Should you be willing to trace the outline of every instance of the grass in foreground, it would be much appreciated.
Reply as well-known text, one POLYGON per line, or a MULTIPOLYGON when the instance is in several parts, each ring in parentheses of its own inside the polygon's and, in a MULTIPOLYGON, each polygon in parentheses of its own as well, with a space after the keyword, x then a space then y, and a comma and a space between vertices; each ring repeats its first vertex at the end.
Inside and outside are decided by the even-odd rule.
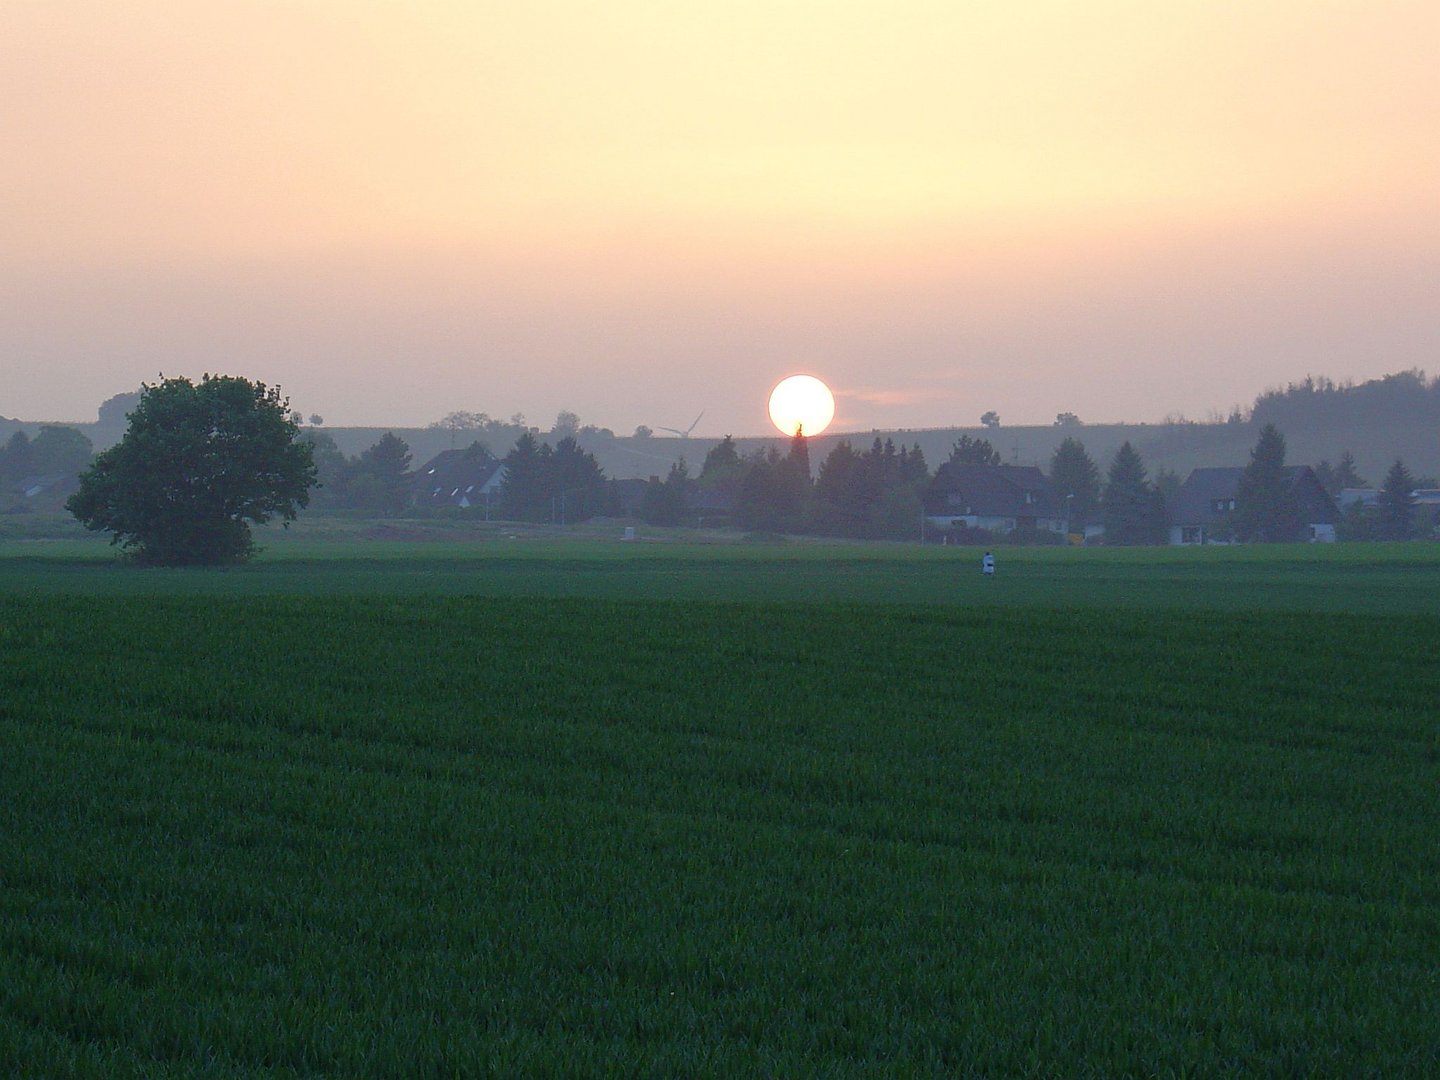
MULTIPOLYGON (((1436 616, 1023 607, 402 596, 109 595, 82 571, 85 595, 0 589, 0 1066, 34 1075, 1215 1075, 1425 1075, 1439 1069, 1434 942, 1440 940, 1436 616)), ((747 594, 779 586, 762 559, 747 594)))
POLYGON ((997 549, 999 573, 994 582, 981 579, 978 549, 836 542, 686 543, 681 529, 660 542, 627 543, 603 533, 583 539, 479 529, 447 533, 451 541, 434 543, 274 536, 262 556, 249 565, 222 569, 143 569, 128 563, 97 541, 0 541, 0 592, 39 597, 70 593, 123 596, 276 595, 473 596, 764 602, 801 604, 886 603, 1007 609, 1024 607, 1425 614, 1440 610, 1440 544, 1363 544, 1185 549, 997 549))

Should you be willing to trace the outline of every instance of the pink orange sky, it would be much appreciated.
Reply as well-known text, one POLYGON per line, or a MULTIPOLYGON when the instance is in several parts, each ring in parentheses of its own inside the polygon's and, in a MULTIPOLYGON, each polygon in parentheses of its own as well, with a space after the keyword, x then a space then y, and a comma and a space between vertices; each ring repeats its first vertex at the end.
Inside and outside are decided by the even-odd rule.
POLYGON ((9 0, 0 37, 0 415, 89 420, 102 399, 160 375, 223 371, 281 384, 297 407, 335 424, 418 426, 459 408, 548 424, 561 408, 626 435, 638 424, 684 428, 703 409, 699 434, 766 434, 769 388, 791 371, 816 373, 837 392, 836 429, 972 425, 991 408, 1007 423, 1047 423, 1063 410, 1089 421, 1205 417, 1307 373, 1359 378, 1437 364, 1440 315, 1440 7, 1433 0, 1186 2, 731 0, 726 3, 263 0, 9 0))

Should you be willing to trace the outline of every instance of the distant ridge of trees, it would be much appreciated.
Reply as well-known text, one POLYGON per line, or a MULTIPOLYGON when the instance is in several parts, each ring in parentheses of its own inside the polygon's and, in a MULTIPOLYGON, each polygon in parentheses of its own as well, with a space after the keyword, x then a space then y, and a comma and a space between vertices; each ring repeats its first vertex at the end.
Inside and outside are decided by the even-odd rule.
POLYGON ((1424 370, 1412 369, 1357 384, 1349 380, 1339 383, 1325 377, 1308 376, 1281 389, 1267 390, 1256 398, 1249 419, 1255 426, 1273 425, 1278 428, 1298 428, 1322 425, 1380 422, 1440 422, 1440 377, 1427 379, 1424 370))

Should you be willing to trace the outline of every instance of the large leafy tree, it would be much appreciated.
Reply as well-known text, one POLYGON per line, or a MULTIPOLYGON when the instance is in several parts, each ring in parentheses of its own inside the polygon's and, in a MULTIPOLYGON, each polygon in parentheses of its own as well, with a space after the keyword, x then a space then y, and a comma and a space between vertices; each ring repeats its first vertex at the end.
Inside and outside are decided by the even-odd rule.
POLYGON ((1050 480, 1057 506, 1065 509, 1072 528, 1083 526, 1096 518, 1100 502, 1100 471, 1080 441, 1068 436, 1053 453, 1050 464, 1050 480))
POLYGON ((135 408, 143 394, 143 389, 114 395, 99 406, 97 420, 98 426, 113 431, 124 427, 127 422, 129 413, 135 408))
POLYGON ((1389 470, 1376 501, 1375 533, 1377 538, 1387 540, 1406 540, 1416 536, 1416 511, 1417 501, 1414 495, 1416 480, 1398 457, 1389 470))
POLYGON ((182 377, 144 385, 122 441, 101 453, 80 477, 80 487, 66 505, 87 528, 114 533, 112 543, 135 550, 140 561, 156 565, 217 564, 244 560, 256 551, 249 527, 278 516, 288 523, 305 506, 316 475, 310 445, 297 441, 298 429, 289 417, 288 402, 276 388, 239 377, 206 375, 198 385, 182 377))
POLYGON ((1301 539, 1305 534, 1305 523, 1291 491, 1290 480, 1285 471, 1285 440, 1273 424, 1265 424, 1237 486, 1232 522, 1237 538, 1243 541, 1289 542, 1301 539))
POLYGON ((580 430, 580 418, 574 411, 563 410, 558 413, 550 433, 559 440, 577 435, 580 430))
POLYGON ((1101 510, 1107 544, 1124 545, 1163 543, 1166 525, 1163 499, 1149 482, 1146 470, 1138 453, 1127 440, 1118 450, 1107 474, 1107 482, 1102 498, 1101 510))
POLYGON ((31 444, 35 471, 40 474, 73 475, 78 473, 92 460, 93 446, 90 439, 75 428, 51 425, 43 427, 31 444))
POLYGON ((0 451, 0 479, 8 480, 21 480, 35 472, 35 458, 32 441, 23 430, 16 430, 0 451))

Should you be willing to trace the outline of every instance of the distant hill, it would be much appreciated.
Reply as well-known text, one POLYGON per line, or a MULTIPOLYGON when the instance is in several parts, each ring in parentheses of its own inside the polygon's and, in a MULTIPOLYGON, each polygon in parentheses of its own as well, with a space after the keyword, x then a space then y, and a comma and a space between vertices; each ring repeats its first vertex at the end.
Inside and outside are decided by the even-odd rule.
MULTIPOLYGON (((951 445, 962 435, 988 439, 1006 462, 1047 467, 1056 447, 1067 437, 1077 438, 1104 471, 1122 442, 1132 442, 1152 475, 1163 467, 1184 476, 1194 467, 1246 465, 1261 426, 1272 422, 1285 435, 1290 464, 1336 463, 1346 449, 1353 453, 1360 475, 1377 488, 1396 457, 1402 458, 1416 478, 1440 477, 1440 379, 1427 380, 1422 371, 1408 371, 1357 384, 1312 377, 1259 395, 1249 413, 1221 422, 1165 422, 1150 424, 1080 424, 986 428, 968 427, 830 432, 812 439, 810 457, 815 469, 841 438, 864 450, 876 437, 908 446, 919 444, 931 469, 947 459, 951 445)), ((618 437, 605 430, 582 430, 577 438, 612 478, 661 477, 683 456, 693 476, 718 438, 618 437)), ((466 446, 477 439, 499 457, 509 450, 519 429, 493 433, 439 428, 324 427, 347 457, 357 455, 390 430, 409 444, 416 467, 446 449, 466 446)), ((120 439, 123 425, 70 424, 90 437, 98 451, 120 439)), ((776 436, 735 437, 742 455, 767 446, 785 447, 786 439, 776 436)), ((0 439, 22 429, 33 437, 42 424, 0 419, 0 439)))

